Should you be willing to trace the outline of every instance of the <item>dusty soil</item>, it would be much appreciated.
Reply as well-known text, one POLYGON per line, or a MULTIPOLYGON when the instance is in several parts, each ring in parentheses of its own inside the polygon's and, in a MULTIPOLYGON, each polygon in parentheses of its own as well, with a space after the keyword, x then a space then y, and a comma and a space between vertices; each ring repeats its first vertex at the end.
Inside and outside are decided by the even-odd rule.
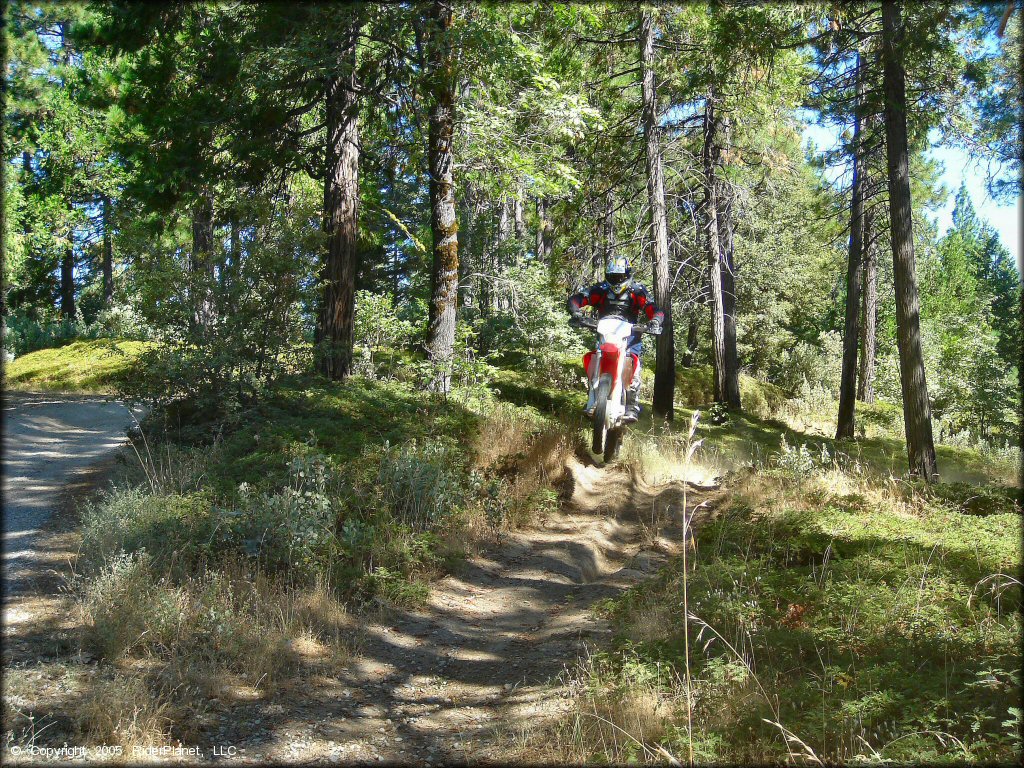
MULTIPOLYGON (((682 545, 682 485, 649 487, 622 468, 599 468, 573 459, 563 508, 542 526, 504 536, 500 546, 467 562, 461 572, 434 584, 428 604, 419 610, 390 610, 364 627, 360 652, 342 673, 312 680, 302 695, 233 706, 214 736, 220 742, 237 746, 241 760, 417 763, 505 762, 500 744, 564 707, 558 676, 578 659, 587 645, 599 642, 610 630, 591 610, 596 601, 615 595, 648 576, 682 545)), ((711 512, 718 489, 689 487, 687 508, 708 502, 697 515, 711 512)))
POLYGON ((14 597, 39 592, 36 581, 49 575, 65 561, 62 554, 40 544, 39 536, 47 527, 69 488, 95 476, 95 464, 109 458, 125 440, 125 433, 132 420, 131 412, 121 403, 104 397, 23 393, 5 391, 3 410, 3 547, 4 626, 17 621, 14 597))
POLYGON ((78 623, 65 590, 79 546, 77 504, 101 486, 111 470, 132 418, 128 408, 106 397, 3 392, 3 683, 6 721, 9 707, 38 710, 67 691, 67 670, 84 662, 76 658, 78 623))

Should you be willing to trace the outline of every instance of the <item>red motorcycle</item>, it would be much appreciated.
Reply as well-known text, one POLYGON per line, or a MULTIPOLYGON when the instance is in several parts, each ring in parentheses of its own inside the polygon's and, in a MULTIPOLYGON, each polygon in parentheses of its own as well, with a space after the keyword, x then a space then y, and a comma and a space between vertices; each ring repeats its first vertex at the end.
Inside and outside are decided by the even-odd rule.
POLYGON ((609 462, 618 457, 624 430, 625 400, 626 389, 622 378, 629 340, 636 332, 658 336, 661 331, 660 327, 653 331, 645 324, 634 324, 621 316, 609 314, 599 319, 591 318, 580 318, 575 323, 595 331, 597 340, 594 351, 585 354, 583 361, 589 382, 589 397, 585 411, 591 418, 593 425, 592 451, 599 455, 603 453, 604 461, 609 462))

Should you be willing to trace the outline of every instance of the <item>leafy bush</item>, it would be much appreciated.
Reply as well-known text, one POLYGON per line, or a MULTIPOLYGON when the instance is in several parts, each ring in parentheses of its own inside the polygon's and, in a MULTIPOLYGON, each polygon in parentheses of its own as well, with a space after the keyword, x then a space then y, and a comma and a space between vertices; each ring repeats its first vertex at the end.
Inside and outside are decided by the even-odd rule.
POLYGON ((38 350, 63 346, 77 340, 104 338, 132 340, 148 340, 153 334, 135 307, 125 304, 115 304, 110 307, 100 310, 93 322, 87 323, 80 317, 73 321, 65 319, 33 319, 17 311, 4 319, 3 347, 16 357, 38 350))
POLYGON ((316 284, 301 277, 314 271, 313 263, 322 243, 322 233, 305 225, 318 215, 322 201, 308 183, 295 181, 292 190, 295 206, 288 215, 269 200, 256 197, 235 201, 235 213, 246 222, 249 233, 235 247, 238 252, 220 251, 211 255, 218 269, 192 269, 190 248, 175 247, 174 238, 185 238, 185 231, 167 231, 171 242, 150 244, 148 252, 139 255, 147 267, 133 272, 133 289, 160 345, 142 359, 140 372, 122 390, 127 399, 151 402, 158 415, 174 402, 189 401, 192 414, 219 427, 235 423, 240 413, 260 400, 274 380, 298 367, 311 368, 312 348, 307 339, 310 306, 316 306, 316 284))
POLYGON ((560 376, 562 360, 567 356, 579 359, 592 342, 592 336, 569 326, 567 313, 563 302, 556 298, 557 294, 550 285, 550 278, 541 264, 527 263, 507 269, 499 283, 507 301, 488 315, 475 321, 479 328, 481 349, 491 352, 504 364, 530 367, 544 377, 560 376))
POLYGON ((823 389, 834 398, 838 396, 841 376, 842 344, 841 336, 837 332, 829 331, 820 333, 818 344, 813 345, 803 341, 797 342, 793 348, 782 352, 783 359, 780 377, 776 384, 792 394, 796 394, 805 384, 813 389, 823 389))
POLYGON ((42 349, 58 347, 78 339, 96 338, 99 334, 100 329, 86 324, 80 320, 72 321, 64 319, 38 320, 32 319, 18 313, 5 317, 3 346, 16 356, 42 349))
POLYGON ((266 571, 284 573, 291 582, 309 583, 317 577, 329 574, 339 550, 339 543, 335 535, 335 524, 338 514, 336 484, 331 463, 321 454, 312 451, 309 456, 295 457, 289 462, 289 485, 278 492, 255 494, 243 487, 239 509, 217 509, 229 540, 242 548, 246 554, 257 559, 266 571))
MULTIPOLYGON (((375 294, 369 291, 357 291, 355 299, 354 335, 354 344, 360 351, 355 364, 355 371, 363 375, 376 376, 376 368, 373 357, 377 350, 386 347, 393 351, 402 349, 409 346, 415 335, 415 327, 410 320, 401 316, 393 297, 388 294, 375 294)), ((388 375, 393 375, 395 355, 391 354, 390 359, 391 365, 388 370, 388 375)))
POLYGON ((378 491, 384 506, 395 520, 415 530, 426 530, 439 523, 465 505, 467 497, 467 485, 463 455, 450 443, 441 439, 419 443, 414 439, 397 450, 386 444, 376 480, 378 491))
POLYGON ((113 490, 97 502, 86 504, 82 514, 82 563, 87 571, 95 571, 123 554, 133 556, 145 553, 149 564, 160 572, 188 573, 196 569, 213 552, 219 522, 207 494, 201 492, 188 495, 160 495, 138 488, 121 488, 113 490))

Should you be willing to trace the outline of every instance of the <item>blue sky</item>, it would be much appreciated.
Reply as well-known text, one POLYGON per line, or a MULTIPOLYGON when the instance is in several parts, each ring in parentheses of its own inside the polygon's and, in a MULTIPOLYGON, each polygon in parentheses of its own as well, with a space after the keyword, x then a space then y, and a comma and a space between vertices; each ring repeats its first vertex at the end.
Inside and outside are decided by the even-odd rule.
MULTIPOLYGON (((932 157, 940 162, 943 168, 941 180, 949 193, 944 206, 928 213, 937 224, 940 236, 951 226, 955 194, 961 183, 965 183, 979 217, 993 226, 999 234, 1001 241, 1014 257, 1018 266, 1018 271, 1022 272, 1020 234, 1021 202, 1019 191, 1013 202, 999 202, 992 199, 985 189, 985 165, 974 160, 962 149, 937 143, 929 152, 932 157)), ((836 146, 838 136, 835 127, 804 123, 804 144, 812 140, 819 149, 827 149, 836 146)), ((838 177, 838 172, 826 173, 831 181, 838 177)))

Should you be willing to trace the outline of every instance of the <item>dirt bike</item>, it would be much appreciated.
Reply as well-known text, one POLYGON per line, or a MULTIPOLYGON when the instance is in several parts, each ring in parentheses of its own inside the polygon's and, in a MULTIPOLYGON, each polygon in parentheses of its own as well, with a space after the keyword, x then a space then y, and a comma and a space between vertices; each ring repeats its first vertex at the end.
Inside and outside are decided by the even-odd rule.
POLYGON ((645 324, 634 324, 619 315, 608 315, 599 319, 584 317, 575 318, 574 324, 594 330, 598 336, 595 350, 584 355, 584 368, 587 372, 589 383, 589 396, 586 411, 590 416, 593 424, 592 451, 596 454, 603 454, 605 462, 614 460, 618 455, 625 427, 623 420, 625 413, 625 388, 622 378, 629 340, 636 333, 660 334, 660 327, 653 331, 645 324))

